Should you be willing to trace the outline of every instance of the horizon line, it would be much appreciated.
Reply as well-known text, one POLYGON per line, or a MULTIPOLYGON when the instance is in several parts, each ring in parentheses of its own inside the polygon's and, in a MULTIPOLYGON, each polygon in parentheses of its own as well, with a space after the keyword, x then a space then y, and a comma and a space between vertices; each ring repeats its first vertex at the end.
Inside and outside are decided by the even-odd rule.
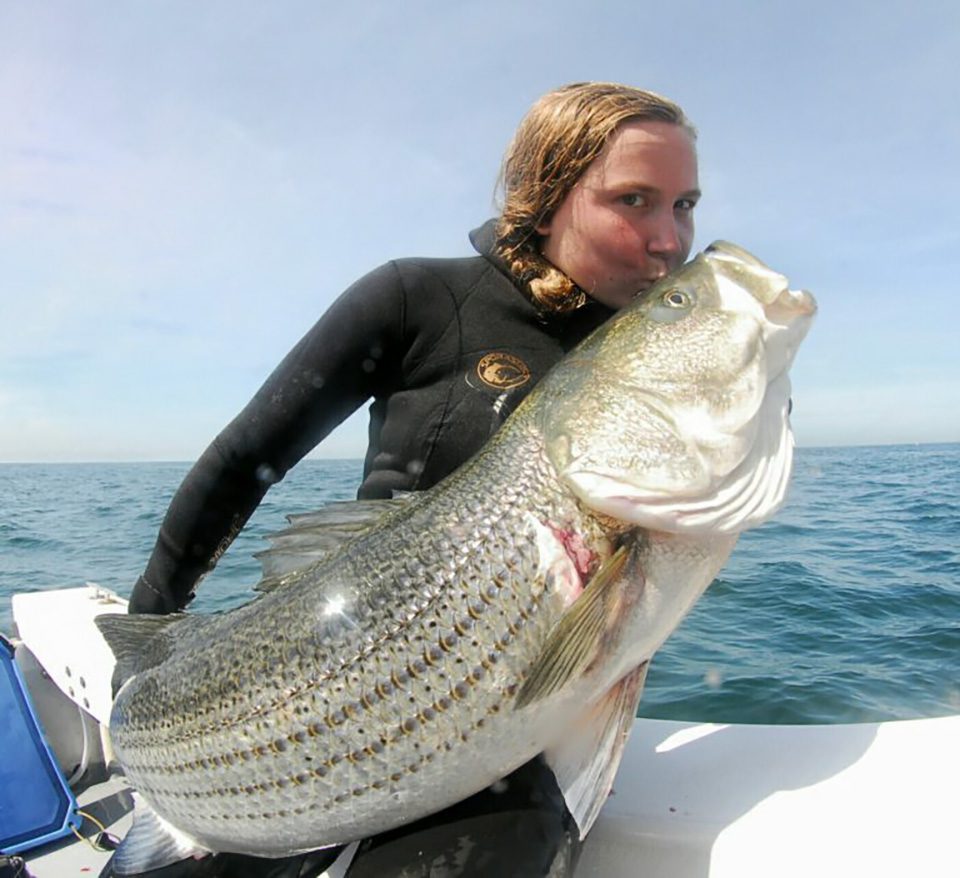
MULTIPOLYGON (((0 460, 0 466, 29 465, 77 465, 100 464, 118 465, 131 464, 194 464, 198 458, 136 458, 132 459, 66 459, 44 460, 0 460)), ((796 445, 796 450, 815 450, 887 448, 929 446, 947 446, 960 444, 960 439, 953 440, 876 442, 872 443, 840 443, 821 445, 796 445)), ((312 457, 308 455, 299 462, 363 462, 364 456, 344 456, 312 457)))

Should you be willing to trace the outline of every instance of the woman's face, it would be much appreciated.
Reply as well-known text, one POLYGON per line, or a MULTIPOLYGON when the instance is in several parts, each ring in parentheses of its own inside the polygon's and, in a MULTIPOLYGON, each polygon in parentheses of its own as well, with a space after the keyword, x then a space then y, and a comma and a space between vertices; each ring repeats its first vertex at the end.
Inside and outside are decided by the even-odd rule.
POLYGON ((670 271, 685 263, 694 237, 693 209, 699 197, 696 151, 692 137, 682 126, 660 121, 635 121, 625 123, 614 132, 603 151, 588 167, 549 220, 536 229, 542 237, 542 254, 595 300, 617 310, 670 271))

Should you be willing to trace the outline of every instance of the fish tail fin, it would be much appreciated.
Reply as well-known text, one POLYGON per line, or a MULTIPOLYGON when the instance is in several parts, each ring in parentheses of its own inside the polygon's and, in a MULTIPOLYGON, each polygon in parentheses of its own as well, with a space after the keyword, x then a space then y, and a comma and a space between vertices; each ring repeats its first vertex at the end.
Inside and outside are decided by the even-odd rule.
POLYGON ((213 853, 179 830, 161 817, 140 797, 136 796, 132 827, 115 852, 110 862, 111 874, 118 876, 134 876, 190 858, 197 858, 213 853))

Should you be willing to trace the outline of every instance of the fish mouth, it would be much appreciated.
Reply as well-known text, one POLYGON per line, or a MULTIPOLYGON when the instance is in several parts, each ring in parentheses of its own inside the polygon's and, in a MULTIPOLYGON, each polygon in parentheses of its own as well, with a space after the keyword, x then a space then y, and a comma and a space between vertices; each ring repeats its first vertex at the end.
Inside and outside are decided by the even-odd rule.
POLYGON ((775 323, 787 324, 798 316, 813 317, 817 310, 816 300, 807 290, 790 290, 788 279, 783 275, 773 270, 744 248, 726 241, 715 241, 703 250, 716 275, 746 289, 763 305, 768 319, 775 323))
POLYGON ((804 290, 794 290, 787 288, 768 306, 768 314, 771 309, 781 309, 788 313, 811 317, 815 315, 818 307, 816 300, 812 294, 804 290))

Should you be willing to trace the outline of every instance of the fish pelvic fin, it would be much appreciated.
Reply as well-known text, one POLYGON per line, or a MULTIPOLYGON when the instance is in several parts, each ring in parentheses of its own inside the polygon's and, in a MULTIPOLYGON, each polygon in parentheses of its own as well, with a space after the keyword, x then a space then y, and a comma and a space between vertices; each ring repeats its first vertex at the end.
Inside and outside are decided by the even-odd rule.
POLYGON ((191 857, 198 858, 212 853, 158 815, 143 799, 135 794, 135 805, 132 826, 111 859, 112 874, 119 876, 133 876, 176 863, 191 857))
POLYGON ((610 793, 634 719, 645 681, 649 662, 645 662, 619 680, 587 713, 561 744, 546 751, 546 761, 553 771, 570 813, 575 819, 582 839, 586 836, 599 814, 610 793))
POLYGON ((112 681, 113 692, 116 693, 125 681, 136 674, 160 664, 170 656, 172 640, 169 634, 171 627, 188 618, 185 614, 155 615, 127 615, 114 613, 97 616, 94 621, 106 641, 116 660, 112 681))
POLYGON ((584 590, 550 633, 539 656, 532 665, 515 703, 518 710, 558 691, 570 681, 579 677, 588 669, 600 653, 610 631, 616 628, 624 610, 625 592, 623 588, 623 574, 631 553, 631 545, 622 545, 602 564, 584 590))

